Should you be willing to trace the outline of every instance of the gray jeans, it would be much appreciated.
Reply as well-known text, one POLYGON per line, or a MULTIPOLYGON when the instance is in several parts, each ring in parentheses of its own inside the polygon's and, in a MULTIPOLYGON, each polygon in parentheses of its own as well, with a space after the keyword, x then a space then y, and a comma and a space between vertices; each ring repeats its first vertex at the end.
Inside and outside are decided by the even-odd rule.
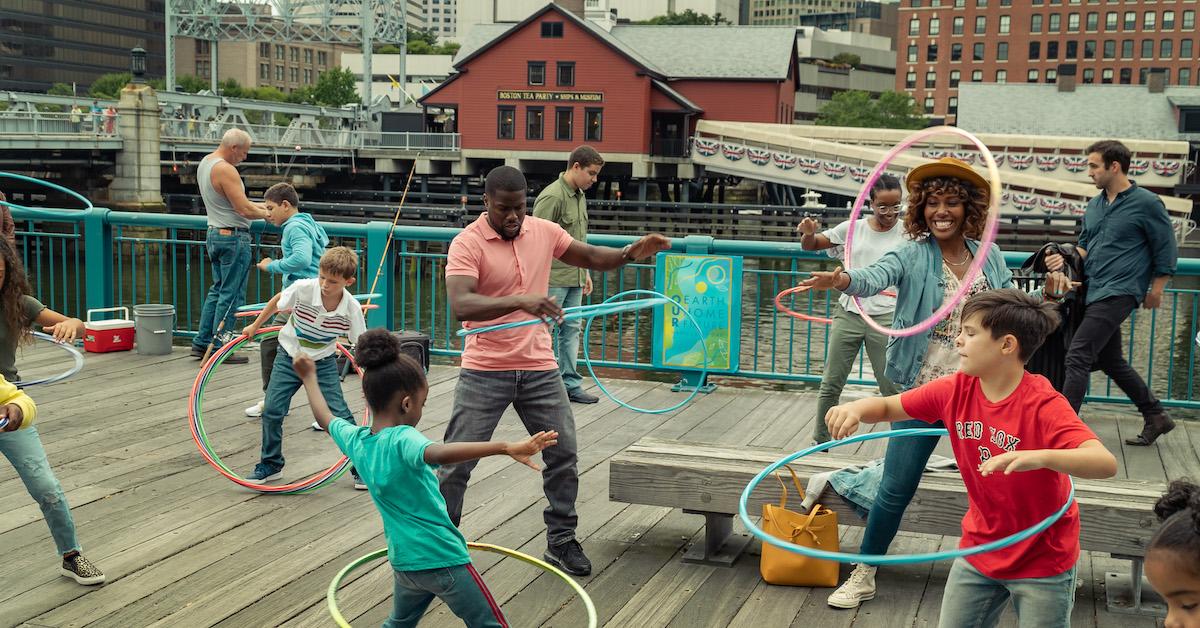
MULTIPOLYGON (((885 375, 887 336, 868 327, 860 314, 848 311, 837 304, 828 341, 828 348, 823 377, 820 385, 816 419, 812 435, 813 439, 819 443, 830 440, 830 435, 824 419, 827 412, 838 403, 846 382, 853 369, 855 359, 864 345, 882 395, 891 396, 900 392, 885 375)), ((882 326, 891 326, 892 314, 888 313, 871 317, 882 326)))
MULTIPOLYGON (((548 544, 557 545, 574 539, 577 522, 575 503, 578 491, 577 448, 575 425, 567 394, 558 370, 534 371, 478 371, 464 368, 460 371, 451 418, 443 442, 482 442, 490 440, 503 412, 512 404, 530 434, 553 430, 559 433, 558 444, 543 450, 543 488, 549 504, 544 511, 548 544)), ((460 523, 464 496, 471 473, 478 461, 473 461, 454 465, 444 465, 438 469, 440 487, 450 518, 456 526, 460 523)))

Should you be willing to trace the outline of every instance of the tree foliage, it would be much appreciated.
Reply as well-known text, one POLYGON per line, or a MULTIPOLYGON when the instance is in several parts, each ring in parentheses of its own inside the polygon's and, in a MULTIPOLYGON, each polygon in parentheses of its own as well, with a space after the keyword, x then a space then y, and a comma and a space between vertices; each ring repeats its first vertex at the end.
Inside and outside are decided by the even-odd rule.
POLYGON ((861 57, 856 54, 845 52, 837 54, 833 57, 832 62, 836 64, 856 67, 861 64, 861 57))
POLYGON ((829 103, 822 107, 816 121, 817 125, 832 126, 903 129, 915 129, 924 128, 928 123, 915 101, 906 93, 890 91, 880 94, 879 99, 872 99, 868 92, 855 90, 836 93, 829 103))
POLYGON ((312 93, 312 97, 316 100, 314 104, 337 107, 347 104, 358 102, 360 98, 357 92, 357 82, 354 76, 347 68, 333 68, 322 73, 312 93))
POLYGON ((728 24, 732 23, 718 12, 714 16, 710 16, 704 13, 698 13, 691 9, 687 9, 680 13, 671 11, 664 15, 660 15, 643 21, 633 22, 637 24, 660 25, 711 25, 728 24))

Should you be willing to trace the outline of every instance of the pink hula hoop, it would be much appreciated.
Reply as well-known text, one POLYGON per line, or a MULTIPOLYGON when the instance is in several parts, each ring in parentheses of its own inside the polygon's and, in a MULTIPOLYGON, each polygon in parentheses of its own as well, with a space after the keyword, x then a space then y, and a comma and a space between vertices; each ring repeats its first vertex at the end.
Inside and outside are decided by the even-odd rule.
POLYGON ((906 328, 894 329, 882 326, 863 312, 861 300, 856 296, 852 296, 864 321, 869 327, 887 335, 897 337, 911 336, 928 331, 958 305, 986 263, 987 253, 995 240, 998 227, 1001 199, 1001 182, 997 165, 989 149, 973 134, 957 127, 940 126, 924 129, 913 134, 891 149, 872 171, 865 182, 856 199, 850 216, 844 249, 845 270, 851 270, 851 250, 856 222, 871 190, 890 162, 903 151, 932 136, 944 134, 958 135, 972 143, 981 153, 987 165, 990 185, 990 199, 988 215, 979 248, 983 255, 976 255, 959 288, 953 296, 925 320, 906 328))

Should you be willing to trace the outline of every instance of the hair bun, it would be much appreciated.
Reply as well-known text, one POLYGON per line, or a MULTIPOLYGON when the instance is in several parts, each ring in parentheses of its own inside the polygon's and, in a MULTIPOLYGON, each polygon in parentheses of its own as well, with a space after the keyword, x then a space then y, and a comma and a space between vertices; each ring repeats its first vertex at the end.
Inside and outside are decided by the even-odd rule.
POLYGON ((1172 516, 1180 512, 1190 509, 1196 531, 1200 534, 1200 486, 1186 480, 1176 480, 1171 483, 1166 493, 1159 498, 1154 507, 1154 512, 1160 521, 1165 521, 1172 516))
POLYGON ((364 332, 357 340, 354 353, 355 359, 359 367, 367 370, 396 362, 401 354, 401 346, 399 340, 384 328, 376 328, 364 332))

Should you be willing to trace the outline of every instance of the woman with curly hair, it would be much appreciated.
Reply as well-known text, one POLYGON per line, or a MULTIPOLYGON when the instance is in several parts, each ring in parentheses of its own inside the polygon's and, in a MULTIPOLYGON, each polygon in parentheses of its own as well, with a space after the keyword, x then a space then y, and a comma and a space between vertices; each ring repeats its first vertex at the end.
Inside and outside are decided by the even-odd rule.
MULTIPOLYGON (((893 328, 907 328, 928 318, 959 290, 975 257, 985 255, 985 263, 958 305, 928 332, 892 339, 888 346, 886 375, 902 392, 959 371, 959 356, 954 340, 960 334, 962 306, 969 297, 988 290, 1013 287, 1012 275, 995 243, 985 250, 979 246, 989 211, 990 183, 968 165, 950 157, 917 166, 907 176, 908 197, 904 228, 911 240, 869 266, 848 271, 816 272, 803 285, 840 291, 853 296, 871 296, 894 284, 897 294, 893 328)), ((859 552, 866 554, 885 554, 899 527, 905 509, 915 493, 923 471, 940 437, 889 439, 882 473, 859 552)), ((828 597, 828 605, 839 608, 854 608, 875 596, 875 565, 858 564, 847 582, 828 597)), ((1057 298, 1064 293, 1070 282, 1059 272, 1047 279, 1047 296, 1057 298)), ((914 420, 892 423, 893 429, 944 427, 914 420)))
POLYGON ((82 555, 69 505, 60 485, 51 468, 34 422, 37 413, 35 403, 12 382, 17 381, 15 362, 17 346, 31 339, 30 325, 36 322, 62 342, 71 342, 83 329, 82 321, 62 315, 47 308, 27 293, 28 285, 23 266, 14 249, 6 240, 0 238, 0 366, 0 451, 14 467, 30 495, 39 505, 61 557, 61 574, 83 585, 96 585, 104 582, 105 575, 82 555))

